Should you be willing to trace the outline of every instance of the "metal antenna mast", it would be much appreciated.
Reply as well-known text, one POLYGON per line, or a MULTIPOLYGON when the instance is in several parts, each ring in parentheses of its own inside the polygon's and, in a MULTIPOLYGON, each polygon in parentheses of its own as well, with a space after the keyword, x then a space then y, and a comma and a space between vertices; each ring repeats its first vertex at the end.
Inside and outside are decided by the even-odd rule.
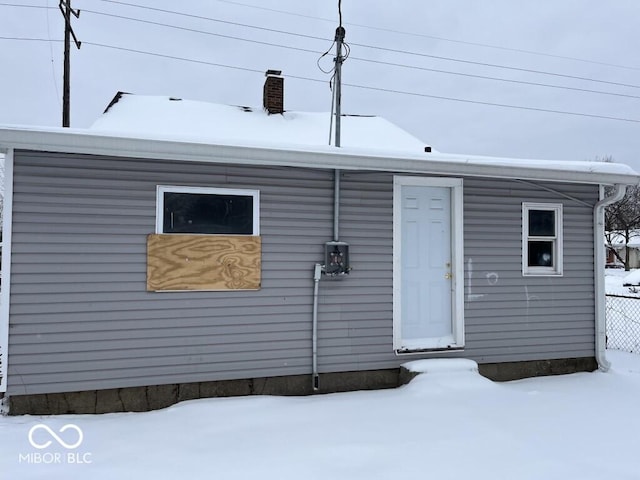
POLYGON ((80 15, 80 10, 74 10, 71 6, 71 0, 60 0, 59 8, 65 19, 64 54, 63 81, 63 100, 62 127, 70 127, 70 41, 72 36, 77 49, 80 49, 81 43, 77 38, 71 26, 71 17, 72 13, 78 19, 80 15))
MULTIPOLYGON (((345 30, 342 24, 341 0, 338 1, 339 21, 339 25, 336 30, 335 38, 336 48, 334 86, 335 104, 336 117, 335 124, 335 135, 334 139, 336 147, 341 147, 341 70, 344 59, 342 52, 345 36, 345 30)), ((333 240, 339 242, 339 221, 340 199, 340 177, 341 173, 339 169, 335 169, 334 172, 334 231, 333 240)))
POLYGON ((346 33, 341 21, 340 20, 340 25, 337 27, 335 35, 336 48, 335 69, 335 76, 334 80, 335 84, 335 106, 336 110, 335 133, 335 147, 341 147, 341 92, 341 71, 344 58, 342 55, 342 49, 346 33))

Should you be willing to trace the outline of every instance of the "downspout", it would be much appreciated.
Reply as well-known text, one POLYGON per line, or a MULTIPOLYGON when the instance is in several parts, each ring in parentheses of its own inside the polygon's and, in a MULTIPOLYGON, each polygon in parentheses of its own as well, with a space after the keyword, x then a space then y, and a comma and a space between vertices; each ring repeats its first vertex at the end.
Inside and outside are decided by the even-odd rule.
POLYGON ((606 356, 606 297, 604 277, 605 277, 604 267, 605 261, 604 226, 604 217, 605 207, 622 199, 626 192, 626 185, 616 184, 614 194, 597 202, 594 207, 594 245, 595 301, 596 345, 596 359, 599 369, 604 372, 608 371, 611 365, 606 356))

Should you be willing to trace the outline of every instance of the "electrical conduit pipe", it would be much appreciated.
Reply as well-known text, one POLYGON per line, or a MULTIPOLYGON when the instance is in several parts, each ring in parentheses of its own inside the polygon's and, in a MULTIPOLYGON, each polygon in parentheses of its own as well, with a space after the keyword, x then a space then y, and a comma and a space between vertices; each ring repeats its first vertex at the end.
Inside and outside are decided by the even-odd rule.
POLYGON ((319 284, 321 277, 323 265, 319 264, 315 264, 314 269, 314 276, 313 278, 314 282, 313 301, 312 324, 312 388, 314 392, 317 392, 319 388, 319 377, 317 365, 317 337, 318 315, 318 300, 319 284))

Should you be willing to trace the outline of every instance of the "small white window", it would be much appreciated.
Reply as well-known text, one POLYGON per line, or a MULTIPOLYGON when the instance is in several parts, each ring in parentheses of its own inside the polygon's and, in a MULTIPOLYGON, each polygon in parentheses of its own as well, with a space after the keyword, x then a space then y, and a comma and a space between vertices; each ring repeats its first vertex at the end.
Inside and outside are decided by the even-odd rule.
POLYGON ((156 234, 202 234, 225 235, 259 235, 259 190, 248 190, 170 186, 157 186, 156 234))
POLYGON ((562 221, 562 204, 534 203, 522 203, 523 238, 523 253, 522 257, 523 267, 523 275, 530 276, 562 276, 563 266, 562 221))

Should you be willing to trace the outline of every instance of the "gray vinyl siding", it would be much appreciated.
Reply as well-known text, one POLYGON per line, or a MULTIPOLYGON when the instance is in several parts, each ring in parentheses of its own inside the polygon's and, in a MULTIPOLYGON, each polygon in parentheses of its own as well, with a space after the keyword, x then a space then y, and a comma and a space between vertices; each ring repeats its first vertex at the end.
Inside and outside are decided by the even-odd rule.
POLYGON ((465 316, 467 351, 480 363, 594 356, 595 351, 593 208, 598 199, 598 188, 593 186, 549 184, 545 186, 586 202, 585 205, 527 183, 509 181, 467 180, 465 184, 465 316), (522 272, 522 202, 563 203, 564 269, 563 277, 523 277, 522 272))
MULTIPOLYGON (((311 319, 313 265, 322 261, 323 243, 333 238, 333 171, 327 170, 233 166, 53 154, 16 151, 15 159, 8 394, 61 392, 146 385, 311 373, 311 319), (154 231, 157 184, 258 189, 261 195, 262 289, 250 292, 181 292, 162 293, 146 292, 146 236, 154 231)), ((592 209, 530 185, 512 181, 465 179, 465 351, 443 356, 465 356, 481 362, 492 362, 594 356, 594 330, 592 209), (564 277, 521 277, 521 205, 522 201, 547 201, 564 203, 564 277), (498 283, 489 284, 487 274, 496 273, 498 283)), ((392 174, 369 172, 343 172, 342 183, 340 237, 351 245, 352 274, 340 280, 323 279, 320 285, 319 320, 319 367, 321 372, 368 370, 394 367, 417 356, 396 356, 392 350, 392 246, 393 218, 392 174)), ((548 185, 592 204, 598 199, 596 186, 548 185)))

